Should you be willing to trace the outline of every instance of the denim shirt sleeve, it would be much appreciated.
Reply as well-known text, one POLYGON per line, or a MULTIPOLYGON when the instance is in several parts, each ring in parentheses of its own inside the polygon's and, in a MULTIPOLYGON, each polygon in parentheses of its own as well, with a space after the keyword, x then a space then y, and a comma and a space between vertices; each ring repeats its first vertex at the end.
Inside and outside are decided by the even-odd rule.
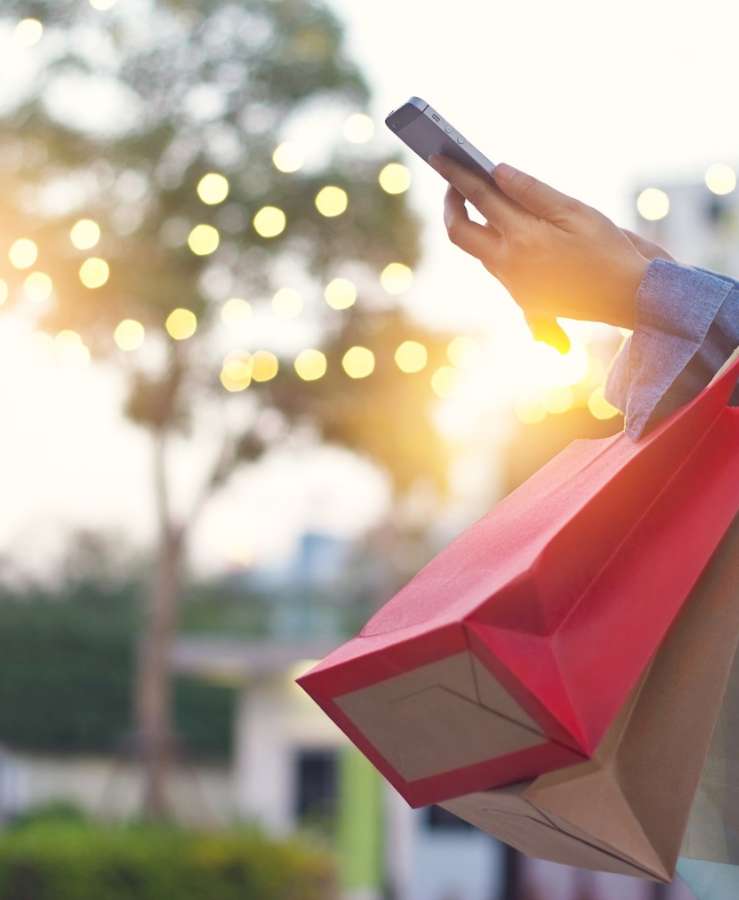
MULTIPOLYGON (((636 295, 635 322, 634 332, 624 343, 609 370, 605 388, 606 399, 625 414, 625 432, 635 440, 652 426, 698 394, 739 344, 739 282, 704 270, 657 258, 649 264, 636 295)), ((732 397, 731 404, 739 404, 739 387, 732 397)))

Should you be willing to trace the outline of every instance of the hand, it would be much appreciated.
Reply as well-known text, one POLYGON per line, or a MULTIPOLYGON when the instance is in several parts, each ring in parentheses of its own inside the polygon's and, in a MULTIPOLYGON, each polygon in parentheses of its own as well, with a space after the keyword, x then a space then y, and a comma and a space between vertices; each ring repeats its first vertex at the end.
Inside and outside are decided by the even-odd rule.
POLYGON ((660 258, 671 261, 675 261, 673 256, 659 245, 642 237, 642 236, 625 228, 621 228, 623 232, 635 247, 643 256, 649 260, 660 258))
POLYGON ((528 316, 559 316, 605 322, 633 329, 635 294, 649 261, 638 245, 636 236, 632 239, 600 212, 505 164, 496 165, 493 182, 484 179, 447 157, 435 155, 429 161, 450 183, 445 199, 444 218, 450 240, 478 259, 501 281, 528 316), (469 220, 465 206, 465 199, 469 200, 487 220, 486 226, 469 220))

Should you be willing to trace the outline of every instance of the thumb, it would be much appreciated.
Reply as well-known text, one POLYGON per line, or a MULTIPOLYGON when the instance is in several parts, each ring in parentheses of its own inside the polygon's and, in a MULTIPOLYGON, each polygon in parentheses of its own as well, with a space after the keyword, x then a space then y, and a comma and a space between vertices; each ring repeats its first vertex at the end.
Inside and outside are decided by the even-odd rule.
POLYGON ((578 201, 506 163, 500 163, 495 166, 493 176, 497 185, 504 194, 535 216, 554 222, 560 220, 579 206, 578 201))

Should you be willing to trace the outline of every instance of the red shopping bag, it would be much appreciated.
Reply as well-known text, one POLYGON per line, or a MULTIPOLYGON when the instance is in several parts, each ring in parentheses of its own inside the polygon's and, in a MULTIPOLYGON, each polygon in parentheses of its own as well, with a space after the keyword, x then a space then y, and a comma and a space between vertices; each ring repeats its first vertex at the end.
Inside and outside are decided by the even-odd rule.
POLYGON ((532 777, 590 757, 627 699, 739 508, 739 410, 725 406, 739 374, 739 360, 733 360, 701 394, 636 443, 623 433, 606 439, 576 441, 454 540, 372 617, 362 631, 299 679, 299 683, 414 807, 532 777))

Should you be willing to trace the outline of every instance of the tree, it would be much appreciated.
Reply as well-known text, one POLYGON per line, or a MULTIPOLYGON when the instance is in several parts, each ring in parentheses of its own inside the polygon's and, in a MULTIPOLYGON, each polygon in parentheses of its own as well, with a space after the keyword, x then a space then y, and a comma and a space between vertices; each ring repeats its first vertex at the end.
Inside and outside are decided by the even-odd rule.
MULTIPOLYGON (((3 18, 30 45, 43 25, 43 38, 31 48, 38 68, 32 82, 0 118, 0 156, 12 166, 3 180, 0 220, 4 234, 33 241, 39 249, 35 282, 27 267, 8 274, 12 297, 43 297, 54 284, 40 324, 71 346, 120 369, 127 381, 126 416, 150 432, 159 539, 139 654, 135 712, 139 749, 144 762, 146 811, 155 816, 167 811, 166 774, 172 749, 170 650, 177 626, 177 611, 188 535, 204 506, 240 465, 253 463, 288 434, 301 433, 347 446, 388 468, 399 496, 419 478, 429 478, 443 493, 446 467, 443 444, 432 423, 431 370, 442 364, 447 336, 427 333, 378 282, 378 274, 391 261, 413 266, 419 256, 418 223, 403 196, 379 188, 378 172, 393 159, 337 139, 320 160, 304 167, 274 162, 273 152, 297 117, 314 116, 319 127, 324 110, 363 111, 370 97, 366 82, 343 50, 341 24, 318 0, 167 0, 91 4, 73 0, 28 0, 4 5, 3 18), (328 362, 322 378, 320 355, 303 356, 300 376, 283 348, 258 348, 248 334, 229 344, 221 322, 247 316, 245 297, 256 315, 266 313, 275 290, 298 285, 310 300, 302 317, 328 362), (208 432, 213 450, 210 468, 201 475, 197 500, 185 514, 175 509, 168 474, 173 439, 208 432), (322 302, 323 287, 338 275, 350 273, 360 301, 339 311, 322 302), (412 338, 428 347, 429 363, 417 374, 402 373, 392 359, 398 344, 412 338), (342 370, 343 353, 355 343, 373 351, 376 365, 370 377, 348 377, 342 370), (321 195, 330 208, 318 212, 316 195, 328 185, 333 189, 321 195)), ((33 257, 32 245, 15 247, 23 264, 33 257)), ((360 350, 354 365, 365 365, 369 356, 360 350)))

